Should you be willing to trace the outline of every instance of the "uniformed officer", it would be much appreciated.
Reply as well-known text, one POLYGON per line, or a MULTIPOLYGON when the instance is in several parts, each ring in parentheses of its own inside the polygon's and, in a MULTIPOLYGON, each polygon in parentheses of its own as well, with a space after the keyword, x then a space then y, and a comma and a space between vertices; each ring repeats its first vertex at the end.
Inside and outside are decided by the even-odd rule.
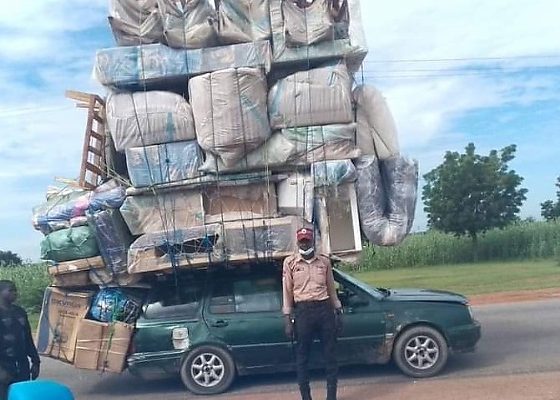
POLYGON ((290 338, 294 338, 294 329, 297 341, 296 358, 298 382, 302 400, 311 400, 311 393, 309 384, 308 363, 311 344, 317 333, 323 347, 327 382, 327 400, 336 400, 337 384, 336 337, 341 328, 341 317, 342 309, 341 304, 337 296, 330 259, 324 255, 315 255, 313 231, 304 227, 297 231, 298 252, 284 260, 283 269, 283 312, 285 319, 285 334, 290 338))

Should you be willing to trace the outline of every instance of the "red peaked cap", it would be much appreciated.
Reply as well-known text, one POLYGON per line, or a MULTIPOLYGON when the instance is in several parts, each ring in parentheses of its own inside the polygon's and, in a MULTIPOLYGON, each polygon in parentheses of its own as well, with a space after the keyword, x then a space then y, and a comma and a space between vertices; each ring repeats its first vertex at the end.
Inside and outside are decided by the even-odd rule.
POLYGON ((298 230, 296 234, 297 241, 308 240, 313 240, 313 231, 310 229, 306 228, 302 228, 298 230))

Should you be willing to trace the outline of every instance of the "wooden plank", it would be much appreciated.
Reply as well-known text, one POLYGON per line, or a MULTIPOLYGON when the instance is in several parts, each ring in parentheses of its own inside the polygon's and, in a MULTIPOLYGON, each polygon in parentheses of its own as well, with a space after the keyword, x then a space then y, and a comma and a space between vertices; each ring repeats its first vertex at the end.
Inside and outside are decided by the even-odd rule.
POLYGON ((89 146, 88 149, 89 152, 94 154, 98 156, 102 156, 103 154, 103 152, 98 148, 91 146, 89 146))
POLYGON ((91 130, 90 131, 90 136, 95 138, 101 141, 103 141, 104 137, 103 135, 95 131, 91 130))
POLYGON ((86 161, 85 165, 86 169, 100 176, 104 176, 105 174, 103 170, 102 170, 97 166, 91 163, 86 161))
POLYGON ((105 122, 103 118, 96 113, 94 111, 93 115, 93 119, 97 121, 101 124, 105 124, 103 123, 105 122))

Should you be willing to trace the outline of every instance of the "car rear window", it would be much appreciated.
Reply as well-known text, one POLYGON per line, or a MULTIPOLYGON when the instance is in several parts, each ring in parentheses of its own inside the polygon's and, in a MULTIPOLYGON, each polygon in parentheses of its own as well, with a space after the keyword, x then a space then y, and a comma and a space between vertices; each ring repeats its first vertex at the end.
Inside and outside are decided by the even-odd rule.
POLYGON ((201 288, 193 286, 182 286, 180 287, 169 287, 160 289, 156 294, 152 302, 149 303, 144 312, 145 319, 159 319, 179 317, 184 318, 196 318, 201 300, 201 288))
POLYGON ((215 287, 210 303, 210 312, 214 314, 235 313, 264 312, 280 311, 282 304, 281 286, 279 280, 272 278, 263 278, 261 279, 244 279, 231 282, 223 282, 215 287))

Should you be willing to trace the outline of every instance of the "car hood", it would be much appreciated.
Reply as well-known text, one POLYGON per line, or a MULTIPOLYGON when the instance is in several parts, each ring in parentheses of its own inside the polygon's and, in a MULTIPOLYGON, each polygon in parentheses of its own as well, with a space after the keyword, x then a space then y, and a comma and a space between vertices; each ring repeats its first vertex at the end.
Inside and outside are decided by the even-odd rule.
POLYGON ((465 304, 469 303, 466 297, 456 293, 446 291, 422 289, 404 288, 399 288, 397 289, 389 289, 388 295, 385 298, 386 301, 397 301, 401 302, 405 301, 426 302, 447 302, 465 304))

